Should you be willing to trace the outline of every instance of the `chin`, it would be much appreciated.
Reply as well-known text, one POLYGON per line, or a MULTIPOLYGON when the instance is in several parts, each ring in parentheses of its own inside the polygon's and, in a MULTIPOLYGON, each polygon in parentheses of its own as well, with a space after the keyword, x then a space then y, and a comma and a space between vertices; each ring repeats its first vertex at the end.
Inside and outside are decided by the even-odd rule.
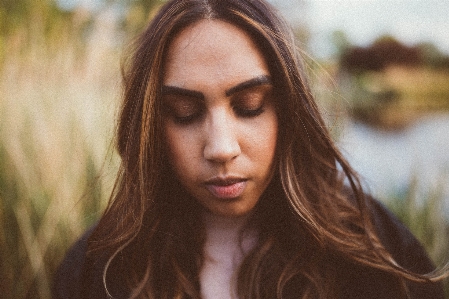
POLYGON ((243 217, 249 215, 253 211, 254 207, 243 207, 245 208, 239 207, 227 207, 223 208, 209 208, 208 211, 212 214, 218 216, 232 218, 236 218, 243 217))

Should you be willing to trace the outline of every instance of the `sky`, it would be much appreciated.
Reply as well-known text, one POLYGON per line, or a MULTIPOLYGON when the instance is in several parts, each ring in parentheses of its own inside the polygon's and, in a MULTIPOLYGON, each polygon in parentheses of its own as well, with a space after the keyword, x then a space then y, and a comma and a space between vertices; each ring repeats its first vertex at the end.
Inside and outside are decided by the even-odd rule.
POLYGON ((326 56, 331 55, 334 49, 329 46, 331 33, 336 30, 343 30, 351 42, 358 45, 367 45, 382 35, 389 34, 409 45, 424 41, 433 43, 443 52, 449 54, 449 0, 304 0, 302 6, 297 6, 295 0, 271 0, 284 14, 289 21, 299 23, 303 22, 307 25, 311 35, 311 51, 317 56, 326 56))

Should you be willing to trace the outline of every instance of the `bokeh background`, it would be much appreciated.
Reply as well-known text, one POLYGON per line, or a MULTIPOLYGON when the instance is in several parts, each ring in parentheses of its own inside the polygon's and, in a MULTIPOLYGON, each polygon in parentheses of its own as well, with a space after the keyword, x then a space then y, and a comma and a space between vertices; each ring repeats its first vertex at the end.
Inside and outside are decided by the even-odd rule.
MULTIPOLYGON (((0 293, 2 298, 50 298, 53 275, 66 250, 86 228, 95 223, 105 206, 117 171, 118 159, 114 149, 113 136, 120 94, 120 61, 129 42, 146 24, 164 1, 149 0, 0 0, 0 293)), ((440 265, 449 259, 449 37, 449 0, 399 0, 355 1, 270 0, 291 23, 306 61, 315 93, 331 132, 354 167, 363 177, 367 189, 392 209, 422 242, 435 262, 440 265)))

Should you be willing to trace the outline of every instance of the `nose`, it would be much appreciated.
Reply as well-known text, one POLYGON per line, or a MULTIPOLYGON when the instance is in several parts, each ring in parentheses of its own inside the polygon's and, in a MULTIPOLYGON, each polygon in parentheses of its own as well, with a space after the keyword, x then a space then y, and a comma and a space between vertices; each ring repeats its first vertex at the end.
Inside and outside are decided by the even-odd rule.
POLYGON ((241 152, 238 136, 235 125, 235 120, 233 120, 232 116, 227 116, 226 112, 223 111, 212 116, 211 116, 205 130, 206 138, 206 143, 204 149, 204 156, 206 160, 217 163, 225 163, 232 160, 238 156, 241 152))

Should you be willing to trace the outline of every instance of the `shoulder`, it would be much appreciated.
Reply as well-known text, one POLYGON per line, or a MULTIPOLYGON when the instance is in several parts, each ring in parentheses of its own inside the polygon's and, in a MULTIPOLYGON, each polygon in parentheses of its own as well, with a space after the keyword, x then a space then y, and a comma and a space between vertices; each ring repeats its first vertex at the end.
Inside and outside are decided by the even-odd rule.
MULTIPOLYGON (((109 258, 108 253, 100 253, 94 257, 88 254, 88 245, 89 239, 95 229, 95 226, 85 232, 81 238, 77 240, 71 248, 67 252, 55 275, 53 283, 52 296, 53 299, 85 299, 89 298, 104 299, 109 298, 106 291, 103 281, 103 273, 109 258)), ((118 275, 115 273, 109 273, 108 284, 109 290, 114 294, 114 298, 128 298, 127 290, 124 288, 123 283, 117 280, 118 275)))
POLYGON ((429 273, 434 270, 434 266, 430 260, 425 250, 418 240, 414 236, 407 227, 400 222, 397 217, 378 201, 374 199, 370 201, 370 211, 376 231, 382 243, 400 265, 408 270, 421 274, 429 273))
POLYGON ((59 267, 54 278, 52 294, 53 299, 72 299, 95 298, 99 299, 103 298, 107 298, 102 280, 103 272, 107 259, 101 259, 91 260, 87 255, 89 237, 96 227, 92 227, 84 233, 82 237, 76 241, 72 247, 67 252, 65 257, 59 267))
POLYGON ((87 241, 93 229, 90 229, 68 250, 65 257, 59 267, 54 278, 53 291, 53 298, 56 299, 78 299, 80 298, 83 267, 86 259, 87 241))
MULTIPOLYGON (((377 200, 369 198, 369 211, 377 234, 383 245, 393 257, 398 264, 408 270, 415 273, 422 274, 432 272, 435 268, 423 247, 406 226, 401 223, 396 216, 377 200)), ((372 292, 380 291, 379 282, 383 285, 393 287, 392 281, 397 280, 393 277, 376 270, 359 269, 355 267, 353 273, 357 274, 352 278, 357 281, 363 279, 363 283, 359 281, 368 291, 371 287, 372 292)), ((430 283, 426 284, 407 282, 410 298, 431 299, 444 298, 443 290, 440 283, 430 283)), ((388 290, 388 287, 383 290, 388 290)))

